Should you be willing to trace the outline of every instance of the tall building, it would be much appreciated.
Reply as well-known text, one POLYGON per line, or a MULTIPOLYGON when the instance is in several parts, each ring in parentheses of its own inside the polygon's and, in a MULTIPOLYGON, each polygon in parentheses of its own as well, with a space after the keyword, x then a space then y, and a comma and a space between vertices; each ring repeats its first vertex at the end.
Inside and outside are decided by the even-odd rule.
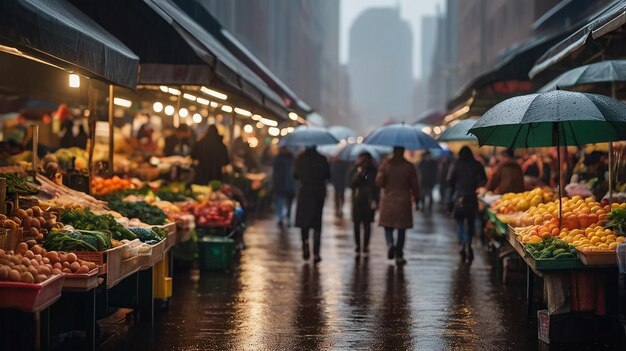
POLYGON ((406 119, 412 112, 413 81, 412 68, 412 33, 409 24, 401 19, 398 8, 373 8, 365 11, 355 20, 350 29, 349 38, 349 48, 348 69, 350 80, 350 93, 353 112, 361 119, 364 126, 380 125, 385 118, 406 119))
POLYGON ((347 76, 341 74, 341 68, 339 62, 339 1, 293 0, 188 0, 199 2, 220 21, 222 25, 226 28, 301 98, 318 112, 333 122, 346 118, 346 107, 340 106, 341 102, 339 88, 347 83, 340 81, 347 76))
POLYGON ((424 16, 421 20, 421 71, 419 77, 422 79, 429 76, 432 72, 433 58, 435 51, 437 40, 438 23, 440 16, 424 16))

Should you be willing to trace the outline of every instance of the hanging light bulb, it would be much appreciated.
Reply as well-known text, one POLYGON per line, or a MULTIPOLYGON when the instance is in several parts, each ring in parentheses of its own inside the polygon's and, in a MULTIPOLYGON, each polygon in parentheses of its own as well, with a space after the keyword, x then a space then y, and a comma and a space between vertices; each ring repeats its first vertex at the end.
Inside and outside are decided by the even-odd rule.
POLYGON ((163 111, 163 104, 159 102, 155 102, 153 105, 153 108, 154 112, 159 113, 163 111))

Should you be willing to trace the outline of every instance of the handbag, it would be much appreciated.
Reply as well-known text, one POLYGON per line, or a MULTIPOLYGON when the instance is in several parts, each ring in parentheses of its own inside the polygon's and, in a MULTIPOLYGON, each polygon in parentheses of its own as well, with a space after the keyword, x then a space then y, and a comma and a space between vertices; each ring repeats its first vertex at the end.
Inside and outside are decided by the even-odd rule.
POLYGON ((463 217, 466 215, 465 197, 462 195, 456 195, 453 201, 451 202, 452 206, 452 216, 456 218, 463 217))

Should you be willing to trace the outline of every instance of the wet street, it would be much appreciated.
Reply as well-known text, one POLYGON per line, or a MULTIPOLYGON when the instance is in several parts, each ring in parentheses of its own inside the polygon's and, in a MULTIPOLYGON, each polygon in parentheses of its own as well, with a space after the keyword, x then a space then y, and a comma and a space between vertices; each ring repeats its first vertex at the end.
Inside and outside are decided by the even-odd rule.
POLYGON ((493 279, 482 246, 476 241, 477 257, 471 266, 460 262, 451 221, 441 213, 415 214, 415 228, 408 232, 405 253, 408 264, 402 269, 386 259, 384 236, 378 227, 373 234, 369 259, 356 261, 350 219, 335 220, 327 203, 322 244, 322 262, 317 266, 302 261, 299 233, 296 228, 280 231, 273 220, 257 221, 250 226, 245 238, 247 245, 236 268, 230 273, 201 273, 196 270, 174 276, 174 294, 169 311, 158 313, 153 332, 141 324, 125 327, 123 332, 105 342, 103 350, 136 349, 177 350, 481 350, 532 350, 538 347, 535 323, 525 318, 524 285, 505 286, 493 279))

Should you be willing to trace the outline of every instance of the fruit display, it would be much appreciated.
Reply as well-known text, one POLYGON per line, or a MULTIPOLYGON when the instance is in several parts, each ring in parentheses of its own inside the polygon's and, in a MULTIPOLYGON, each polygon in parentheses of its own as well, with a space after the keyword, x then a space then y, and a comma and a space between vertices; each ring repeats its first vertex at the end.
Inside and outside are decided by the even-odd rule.
MULTIPOLYGON (((563 227, 571 230, 580 228, 584 229, 592 224, 597 223, 601 224, 608 218, 608 214, 612 208, 626 208, 626 204, 609 204, 608 201, 596 202, 593 197, 583 198, 579 196, 575 196, 571 198, 564 197, 562 200, 562 207, 563 227)), ((538 225, 554 219, 558 219, 559 205, 557 201, 553 201, 530 208, 523 214, 522 223, 525 225, 538 225)))
POLYGON ((145 223, 152 225, 161 225, 165 223, 166 217, 165 213, 159 208, 144 201, 131 202, 114 200, 109 202, 110 208, 128 218, 139 218, 145 223))
POLYGON ((43 243, 45 248, 49 250, 66 251, 103 251, 112 248, 113 245, 110 236, 105 233, 97 231, 77 230, 70 227, 66 227, 62 230, 54 230, 47 234, 43 243))
POLYGON ((192 207, 192 212, 196 219, 196 225, 200 227, 221 226, 227 226, 231 223, 236 205, 232 200, 213 201, 205 200, 205 201, 198 203, 192 207))
POLYGON ((548 237, 541 242, 535 243, 531 243, 524 245, 525 249, 531 254, 534 259, 571 259, 577 257, 577 253, 576 248, 561 239, 552 237, 548 237))
POLYGON ((113 216, 108 214, 97 215, 88 209, 74 209, 70 210, 64 210, 61 215, 61 221, 65 224, 81 230, 89 230, 105 232, 110 232, 113 239, 120 241, 124 239, 133 240, 137 238, 134 234, 127 229, 121 224, 117 222, 113 216))
POLYGON ((113 176, 115 177, 109 178, 96 177, 92 181, 92 193, 96 196, 102 196, 122 190, 129 189, 133 186, 133 182, 129 179, 123 179, 117 176, 113 176))
POLYGON ((57 216, 49 212, 44 211, 38 206, 34 206, 26 209, 16 209, 10 217, 0 214, 0 225, 2 228, 15 230, 16 229, 23 229, 23 236, 25 240, 31 239, 40 240, 44 239, 44 234, 53 229, 62 227, 62 224, 57 221, 57 216))
POLYGON ((570 243, 578 249, 585 252, 604 251, 615 251, 618 245, 626 239, 624 236, 618 236, 615 231, 596 224, 594 224, 585 229, 576 229, 562 233, 560 236, 563 241, 570 243))
POLYGON ((554 200, 554 193, 551 189, 545 188, 535 188, 533 190, 521 193, 506 193, 492 204, 492 208, 499 214, 508 214, 525 211, 534 206, 554 200))

